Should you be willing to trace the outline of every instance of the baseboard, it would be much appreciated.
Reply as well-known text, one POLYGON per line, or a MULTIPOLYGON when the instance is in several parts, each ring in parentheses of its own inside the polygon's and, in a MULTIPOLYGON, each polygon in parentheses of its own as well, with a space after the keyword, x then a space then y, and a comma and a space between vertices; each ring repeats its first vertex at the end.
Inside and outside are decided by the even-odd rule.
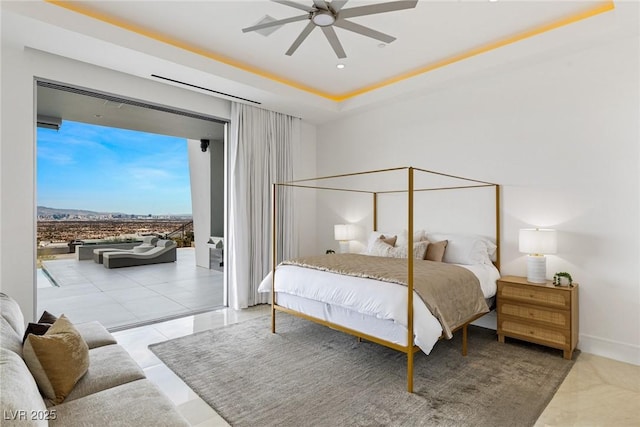
MULTIPOLYGON (((584 352, 600 356, 635 365, 640 365, 640 346, 635 346, 631 344, 616 341, 580 333, 579 338, 578 349, 584 352)), ((497 329, 497 315, 495 309, 471 323, 474 325, 495 330, 497 329)))
POLYGON ((579 339, 578 348, 584 352, 635 365, 640 365, 640 346, 630 344, 584 334, 580 334, 579 339))

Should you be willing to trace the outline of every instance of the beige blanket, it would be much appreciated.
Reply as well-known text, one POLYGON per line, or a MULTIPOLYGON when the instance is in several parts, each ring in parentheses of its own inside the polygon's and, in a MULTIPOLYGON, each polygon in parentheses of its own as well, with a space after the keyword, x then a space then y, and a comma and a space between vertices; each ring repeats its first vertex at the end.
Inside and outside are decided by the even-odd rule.
MULTIPOLYGON (((452 331, 461 326, 472 318, 489 310, 481 290, 478 278, 470 271, 462 267, 450 264, 421 260, 414 260, 414 289, 427 307, 440 323, 446 338, 452 338, 452 331)), ((402 259, 353 254, 331 254, 293 259, 282 262, 283 264, 292 265, 347 275, 407 285, 407 259, 402 259)))

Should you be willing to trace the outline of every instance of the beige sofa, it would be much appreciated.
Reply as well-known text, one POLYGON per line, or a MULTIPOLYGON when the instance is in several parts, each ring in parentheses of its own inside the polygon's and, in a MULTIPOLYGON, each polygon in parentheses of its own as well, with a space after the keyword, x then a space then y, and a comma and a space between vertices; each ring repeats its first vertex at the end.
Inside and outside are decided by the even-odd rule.
POLYGON ((0 425, 7 426, 189 426, 188 422, 181 416, 170 400, 157 389, 145 376, 143 371, 105 328, 97 322, 74 325, 89 348, 89 368, 61 404, 48 407, 23 357, 23 339, 25 324, 21 310, 14 300, 0 292, 0 406, 1 412, 0 425))

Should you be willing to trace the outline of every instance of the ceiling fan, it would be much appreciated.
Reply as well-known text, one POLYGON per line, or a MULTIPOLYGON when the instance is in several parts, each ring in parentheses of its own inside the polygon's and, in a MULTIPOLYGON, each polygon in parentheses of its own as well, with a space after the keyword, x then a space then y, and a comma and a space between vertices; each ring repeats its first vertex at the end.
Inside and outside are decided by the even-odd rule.
POLYGON ((333 27, 338 27, 350 31, 387 43, 392 42, 397 38, 347 20, 349 18, 413 8, 417 5, 418 0, 388 2, 348 8, 343 8, 349 0, 335 0, 331 1, 321 0, 313 0, 313 6, 308 6, 285 0, 273 0, 271 1, 305 11, 306 14, 256 25, 242 29, 244 33, 304 20, 310 21, 286 52, 286 55, 291 56, 314 29, 320 27, 338 58, 346 58, 346 54, 333 27))

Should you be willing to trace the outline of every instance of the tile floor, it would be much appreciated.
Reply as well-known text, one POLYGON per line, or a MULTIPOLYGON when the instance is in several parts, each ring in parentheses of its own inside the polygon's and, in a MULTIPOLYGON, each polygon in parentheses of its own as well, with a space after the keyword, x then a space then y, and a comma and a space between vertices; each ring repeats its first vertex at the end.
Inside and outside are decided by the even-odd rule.
MULTIPOLYGON (((640 367, 589 354, 581 353, 574 366, 552 400, 534 426, 575 427, 615 426, 620 427, 640 426, 640 367)), ((244 310, 236 311, 228 308, 114 333, 117 339, 143 368, 147 376, 172 400, 179 410, 192 425, 201 427, 228 426, 226 422, 171 371, 147 348, 149 344, 183 336, 208 329, 222 327, 269 313, 269 305, 263 305, 244 310)))
POLYGON ((586 353, 581 353, 572 369, 535 425, 535 427, 554 426, 607 426, 625 427, 640 426, 640 366, 633 365, 609 359, 586 353))
POLYGON ((112 269, 107 269, 91 260, 78 261, 74 258, 44 261, 44 268, 60 287, 52 286, 42 270, 38 270, 38 313, 46 310, 55 314, 63 313, 75 323, 97 320, 111 330, 152 321, 185 315, 223 307, 223 274, 218 271, 195 266, 195 250, 191 248, 179 248, 177 252, 177 262, 112 269))

